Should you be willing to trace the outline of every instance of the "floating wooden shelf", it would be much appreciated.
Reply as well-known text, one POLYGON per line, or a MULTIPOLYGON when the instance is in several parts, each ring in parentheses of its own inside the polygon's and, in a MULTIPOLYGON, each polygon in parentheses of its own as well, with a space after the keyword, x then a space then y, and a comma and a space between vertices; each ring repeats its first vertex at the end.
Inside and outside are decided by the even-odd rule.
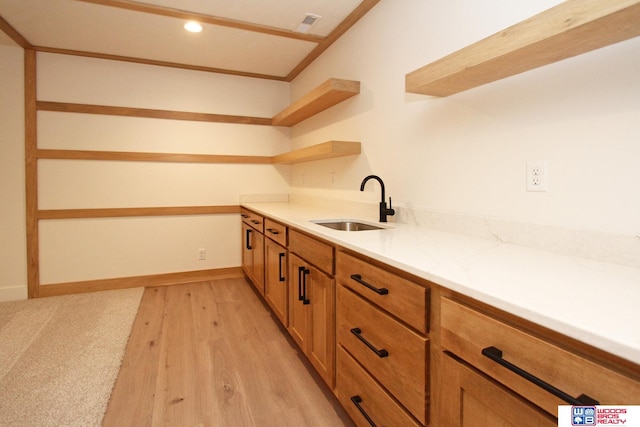
POLYGON ((231 163, 254 164, 289 164, 359 154, 361 150, 361 142, 339 141, 330 141, 274 156, 251 156, 165 153, 127 152, 99 151, 36 149, 36 159, 71 160, 133 161, 140 162, 198 163, 231 163))
POLYGON ((103 151, 73 150, 41 149, 37 149, 35 154, 37 159, 72 160, 91 160, 114 161, 158 162, 181 163, 219 163, 268 164, 272 163, 272 157, 266 156, 217 155, 201 154, 169 153, 125 152, 103 151))
POLYGON ((407 92, 438 96, 447 96, 593 50, 626 40, 640 35, 640 0, 569 0, 543 12, 406 75, 405 82, 407 92))
POLYGON ((291 164, 315 160, 325 159, 344 156, 360 154, 361 150, 361 142, 339 141, 329 141, 327 142, 274 156, 272 158, 273 163, 278 164, 291 164))
POLYGON ((349 98, 360 93, 360 83, 357 81, 345 80, 331 78, 285 109, 272 118, 272 125, 277 126, 292 126, 349 98))

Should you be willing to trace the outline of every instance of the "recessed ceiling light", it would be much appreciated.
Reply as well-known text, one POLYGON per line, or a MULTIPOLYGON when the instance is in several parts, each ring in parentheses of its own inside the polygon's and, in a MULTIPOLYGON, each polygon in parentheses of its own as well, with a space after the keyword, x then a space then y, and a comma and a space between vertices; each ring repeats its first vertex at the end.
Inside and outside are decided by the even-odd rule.
POLYGON ((201 32, 203 29, 202 25, 197 22, 193 21, 188 21, 188 22, 184 24, 184 27, 187 31, 195 33, 201 32))

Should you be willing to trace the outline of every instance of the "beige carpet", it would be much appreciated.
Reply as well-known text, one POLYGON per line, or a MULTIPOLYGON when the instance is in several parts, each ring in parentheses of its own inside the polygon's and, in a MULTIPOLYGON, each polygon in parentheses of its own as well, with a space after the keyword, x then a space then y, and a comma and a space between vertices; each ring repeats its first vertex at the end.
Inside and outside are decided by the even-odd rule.
POLYGON ((117 377, 129 335, 143 292, 142 288, 131 289, 36 299, 32 300, 0 303, 0 426, 99 426, 105 412, 114 383, 117 377))

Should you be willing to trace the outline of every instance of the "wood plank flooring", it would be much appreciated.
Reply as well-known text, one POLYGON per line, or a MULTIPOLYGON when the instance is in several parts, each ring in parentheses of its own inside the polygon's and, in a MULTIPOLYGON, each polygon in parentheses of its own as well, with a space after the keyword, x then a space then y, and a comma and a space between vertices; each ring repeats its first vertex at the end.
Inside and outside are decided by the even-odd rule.
POLYGON ((311 371, 305 359, 246 281, 241 278, 153 288, 146 288, 131 334, 122 367, 103 421, 103 426, 293 426, 350 426, 354 426, 319 376, 311 371))

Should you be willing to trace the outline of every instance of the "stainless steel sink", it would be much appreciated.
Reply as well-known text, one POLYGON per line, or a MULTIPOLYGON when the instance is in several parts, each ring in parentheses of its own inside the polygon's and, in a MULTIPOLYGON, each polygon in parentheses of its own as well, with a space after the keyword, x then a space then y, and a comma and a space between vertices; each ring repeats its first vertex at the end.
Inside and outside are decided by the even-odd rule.
POLYGON ((382 230, 386 228, 383 227, 363 222, 356 220, 314 220, 310 222, 312 222, 325 227, 337 230, 346 231, 357 231, 378 230, 382 230))

